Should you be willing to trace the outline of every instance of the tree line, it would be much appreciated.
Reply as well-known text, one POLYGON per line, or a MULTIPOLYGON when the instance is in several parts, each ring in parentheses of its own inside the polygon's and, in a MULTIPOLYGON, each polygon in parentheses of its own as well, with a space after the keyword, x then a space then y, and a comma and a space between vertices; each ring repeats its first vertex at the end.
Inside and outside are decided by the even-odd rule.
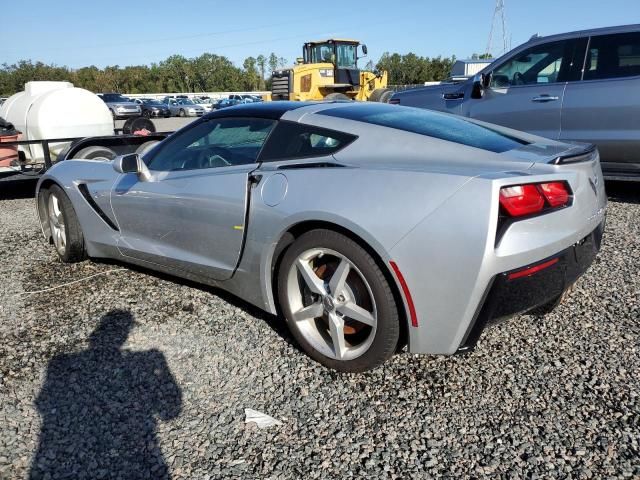
MULTIPOLYGON (((90 66, 76 69, 30 60, 22 60, 12 64, 3 63, 0 67, 0 96, 7 96, 23 90, 25 83, 32 80, 69 81, 76 86, 95 92, 145 93, 176 92, 185 93, 211 91, 251 91, 268 89, 271 71, 288 66, 287 60, 274 54, 246 58, 240 68, 226 57, 210 53, 205 53, 197 57, 187 58, 181 55, 173 55, 160 62, 147 65, 121 67, 117 65, 101 68, 90 66)), ((420 84, 426 81, 440 81, 448 77, 455 58, 423 57, 410 53, 403 55, 385 52, 376 64, 370 60, 365 67, 370 70, 387 70, 389 74, 389 84, 394 85, 420 84)))

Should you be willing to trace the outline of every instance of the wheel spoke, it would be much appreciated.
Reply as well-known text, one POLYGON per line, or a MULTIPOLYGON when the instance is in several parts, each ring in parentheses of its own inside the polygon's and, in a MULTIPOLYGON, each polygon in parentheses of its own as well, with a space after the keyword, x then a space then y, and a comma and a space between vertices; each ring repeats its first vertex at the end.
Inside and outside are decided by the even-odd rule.
POLYGON ((294 321, 300 321, 312 319, 322 316, 324 310, 321 303, 315 303, 306 307, 304 307, 293 314, 294 321))
POLYGON ((64 225, 62 224, 59 229, 59 234, 60 244, 63 249, 66 245, 66 230, 64 225))
POLYGON ((334 355, 335 353, 336 358, 341 359, 343 358, 346 352, 346 347, 344 335, 344 320, 338 315, 334 312, 329 314, 329 325, 330 333, 333 345, 334 355))
POLYGON ((369 326, 374 326, 375 322, 375 318, 370 312, 359 306, 353 302, 348 302, 338 306, 337 311, 346 317, 357 321, 365 324, 369 326))
POLYGON ((329 287, 331 295, 335 297, 341 293, 344 289, 346 280, 350 270, 350 265, 348 261, 343 258, 340 262, 333 275, 329 283, 329 287))
POLYGON ((297 268, 311 292, 320 295, 324 295, 327 293, 322 279, 319 278, 312 269, 307 260, 299 259, 296 263, 297 268))
POLYGON ((51 197, 51 198, 48 205, 48 209, 49 217, 54 226, 57 226, 58 218, 58 216, 55 211, 54 203, 53 198, 55 197, 51 197))

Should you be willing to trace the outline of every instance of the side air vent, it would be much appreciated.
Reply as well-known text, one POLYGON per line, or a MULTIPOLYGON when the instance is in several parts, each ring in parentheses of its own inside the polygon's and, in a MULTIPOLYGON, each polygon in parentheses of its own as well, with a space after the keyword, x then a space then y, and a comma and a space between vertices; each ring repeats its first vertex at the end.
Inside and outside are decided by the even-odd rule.
POLYGON ((100 218, 112 229, 119 232, 119 229, 106 214, 98 205, 95 201, 90 193, 86 184, 79 184, 78 188, 80 192, 87 202, 100 218))

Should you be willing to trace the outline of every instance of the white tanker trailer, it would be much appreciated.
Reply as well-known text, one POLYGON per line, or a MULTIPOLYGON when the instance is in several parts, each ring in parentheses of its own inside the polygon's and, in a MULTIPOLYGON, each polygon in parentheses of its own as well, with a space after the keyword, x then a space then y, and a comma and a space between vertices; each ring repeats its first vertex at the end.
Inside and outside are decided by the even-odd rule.
POLYGON ((106 104, 95 94, 87 90, 75 87, 69 82, 32 81, 25 84, 25 90, 10 97, 0 106, 0 117, 11 124, 22 134, 16 142, 2 142, 2 147, 18 145, 18 157, 8 162, 0 162, 0 177, 6 177, 18 173, 34 175, 40 173, 57 161, 69 158, 80 158, 100 160, 109 160, 120 154, 136 152, 141 153, 166 137, 169 133, 155 133, 155 127, 151 121, 142 117, 131 118, 125 124, 120 135, 114 129, 113 118, 106 104), (141 136, 132 132, 142 132, 141 136))

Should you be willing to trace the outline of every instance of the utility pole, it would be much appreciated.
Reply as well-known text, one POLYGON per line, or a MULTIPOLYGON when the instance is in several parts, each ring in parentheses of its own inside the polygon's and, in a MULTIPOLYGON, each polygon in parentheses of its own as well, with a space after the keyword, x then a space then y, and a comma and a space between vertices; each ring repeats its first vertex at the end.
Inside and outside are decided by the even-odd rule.
POLYGON ((501 30, 502 38, 502 50, 495 56, 498 56, 506 52, 510 49, 506 28, 505 11, 505 0, 496 0, 496 3, 493 15, 486 52, 487 55, 492 55, 494 34, 498 35, 496 31, 501 30))

